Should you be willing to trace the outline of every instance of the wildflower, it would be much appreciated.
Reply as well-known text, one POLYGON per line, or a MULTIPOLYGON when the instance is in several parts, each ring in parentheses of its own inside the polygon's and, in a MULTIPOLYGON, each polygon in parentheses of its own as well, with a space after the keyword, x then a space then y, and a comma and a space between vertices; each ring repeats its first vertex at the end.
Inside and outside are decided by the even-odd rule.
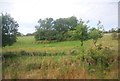
POLYGON ((97 71, 95 70, 97 69, 93 69, 93 72, 97 71))
POLYGON ((78 64, 75 62, 70 65, 72 66, 76 66, 78 64))

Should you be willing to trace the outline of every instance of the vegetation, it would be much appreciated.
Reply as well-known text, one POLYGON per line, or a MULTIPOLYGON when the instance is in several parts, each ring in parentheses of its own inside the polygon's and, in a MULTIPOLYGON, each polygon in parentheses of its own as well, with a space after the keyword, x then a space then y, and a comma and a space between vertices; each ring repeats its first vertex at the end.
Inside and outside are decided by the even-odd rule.
POLYGON ((87 40, 88 40, 89 36, 88 35, 88 26, 85 24, 84 23, 81 19, 79 22, 79 23, 75 29, 75 30, 72 31, 73 34, 71 35, 75 38, 74 39, 80 40, 81 42, 81 46, 83 46, 83 42, 87 40))
POLYGON ((15 41, 16 43, 16 36, 19 25, 18 24, 10 15, 6 13, 7 14, 2 14, 2 18, 1 16, 2 20, 2 26, 0 26, 1 27, 3 28, 1 28, 0 29, 2 29, 2 45, 3 47, 8 45, 12 45, 15 41))
POLYGON ((89 19, 86 23, 81 19, 79 20, 78 21, 76 17, 72 16, 73 17, 65 18, 60 18, 55 20, 52 18, 47 18, 43 20, 41 18, 38 22, 40 26, 36 26, 36 30, 37 30, 35 33, 35 39, 38 41, 42 40, 53 41, 53 40, 58 41, 73 40, 80 40, 81 42, 81 46, 83 46, 83 42, 90 39, 93 39, 95 45, 97 41, 97 39, 102 37, 102 31, 99 29, 102 29, 102 26, 100 20, 97 25, 98 25, 98 29, 94 28, 89 29, 89 26, 87 24, 89 23, 89 19))
POLYGON ((109 30, 108 31, 104 31, 104 33, 120 33, 120 27, 115 27, 117 28, 112 28, 109 30))
POLYGON ((44 79, 96 79, 116 79, 118 78, 117 73, 118 75, 118 46, 117 41, 119 37, 118 37, 116 33, 115 33, 111 35, 103 35, 103 26, 99 20, 98 25, 97 23, 98 28, 91 28, 87 25, 89 21, 85 22, 81 19, 79 20, 75 17, 74 16, 66 18, 60 18, 55 20, 52 18, 41 19, 38 21, 39 25, 39 26, 34 27, 36 28, 36 32, 32 33, 28 33, 25 37, 19 32, 17 32, 18 24, 16 21, 7 14, 2 14, 2 16, 0 16, 0 19, 2 19, 3 26, 1 26, 2 33, 3 39, 3 47, 4 47, 2 51, 3 53, 2 57, 3 71, 3 79, 24 79, 28 78, 35 79, 33 78, 44 79), (16 39, 16 36, 18 36, 18 39, 16 39), (114 38, 117 40, 112 40, 114 38), (8 45, 13 45, 11 46, 8 45))
POLYGON ((89 35, 91 39, 92 39, 95 46, 96 46, 96 42, 97 44, 98 39, 103 37, 103 34, 101 30, 99 30, 103 28, 101 24, 100 26, 101 22, 99 20, 98 25, 98 29, 94 28, 91 28, 90 31, 89 35))
POLYGON ((109 79, 118 78, 117 76, 118 72, 117 63, 118 63, 117 46, 117 40, 112 40, 112 37, 109 35, 104 35, 104 37, 99 40, 98 39, 97 46, 95 47, 93 46, 92 41, 93 40, 89 40, 84 42, 84 46, 80 47, 81 42, 77 41, 72 41, 58 42, 46 44, 36 44, 34 43, 35 41, 34 37, 30 36, 28 36, 18 37, 18 41, 12 46, 7 46, 4 48, 3 49, 3 57, 4 55, 3 62, 3 78, 7 78, 6 79, 10 78, 14 79, 18 78, 23 79, 28 79, 32 78, 32 79, 36 78, 41 79, 70 79, 68 78, 75 79, 102 79, 100 78, 109 79), (85 50, 84 52, 81 50, 85 50))
POLYGON ((63 41, 68 39, 66 38, 69 38, 68 32, 67 34, 68 29, 73 30, 75 29, 73 28, 77 26, 77 18, 73 16, 72 17, 66 18, 60 18, 55 20, 52 18, 47 18, 43 20, 41 19, 38 21, 39 25, 40 26, 36 26, 36 30, 37 30, 35 34, 35 39, 38 40, 46 40, 51 41, 52 40, 63 41))

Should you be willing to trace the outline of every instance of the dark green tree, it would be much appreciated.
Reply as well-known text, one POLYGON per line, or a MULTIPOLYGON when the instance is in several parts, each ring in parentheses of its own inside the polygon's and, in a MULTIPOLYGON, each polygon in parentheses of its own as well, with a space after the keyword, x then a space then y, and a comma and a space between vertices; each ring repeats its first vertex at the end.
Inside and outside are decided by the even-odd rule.
POLYGON ((53 29, 53 23, 54 23, 54 21, 53 18, 39 19, 38 23, 39 23, 39 26, 34 27, 36 28, 35 37, 36 40, 52 40, 53 38, 50 38, 52 35, 55 35, 53 34, 54 31, 53 30, 55 30, 53 29), (53 32, 52 31, 53 31, 53 32))
POLYGON ((36 40, 52 40, 63 41, 67 39, 67 36, 70 36, 67 34, 68 30, 68 29, 72 30, 76 27, 74 26, 77 26, 77 18, 73 16, 71 17, 65 18, 61 18, 54 20, 52 19, 54 18, 39 19, 39 22, 38 20, 39 25, 34 28, 36 28, 35 37, 36 40))
POLYGON ((69 27, 68 28, 67 22, 65 18, 58 18, 60 19, 56 19, 54 22, 54 29, 57 31, 61 32, 62 31, 67 32, 69 27))
POLYGON ((71 16, 73 17, 66 18, 67 22, 68 25, 70 30, 74 30, 78 23, 78 21, 76 17, 75 16, 71 16))
POLYGON ((1 27, 2 31, 2 45, 3 47, 8 45, 12 45, 15 41, 16 43, 16 36, 18 29, 19 25, 18 24, 14 19, 15 18, 13 18, 8 14, 7 13, 5 14, 2 13, 2 27, 1 25, 2 29, 1 27))
POLYGON ((78 21, 76 17, 72 16, 73 17, 64 18, 60 18, 55 20, 54 25, 54 29, 55 29, 60 32, 62 31, 67 32, 69 30, 67 29, 73 30, 74 30, 74 29, 77 25, 77 21, 78 21))
POLYGON ((41 19, 40 18, 38 22, 39 24, 38 29, 48 30, 52 30, 53 26, 53 22, 54 22, 53 18, 47 18, 43 20, 41 19))

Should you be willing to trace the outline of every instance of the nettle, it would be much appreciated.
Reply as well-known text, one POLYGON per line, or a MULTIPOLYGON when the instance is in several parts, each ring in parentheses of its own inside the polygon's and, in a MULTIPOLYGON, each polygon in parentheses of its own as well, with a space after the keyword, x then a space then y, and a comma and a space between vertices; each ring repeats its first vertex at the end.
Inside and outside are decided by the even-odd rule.
POLYGON ((100 71, 108 70, 112 67, 116 59, 114 58, 116 58, 114 54, 113 55, 114 51, 115 50, 112 50, 108 47, 104 47, 100 44, 95 47, 89 48, 86 52, 82 57, 82 61, 84 62, 85 67, 87 67, 90 72, 93 72, 97 70, 102 70, 100 71))

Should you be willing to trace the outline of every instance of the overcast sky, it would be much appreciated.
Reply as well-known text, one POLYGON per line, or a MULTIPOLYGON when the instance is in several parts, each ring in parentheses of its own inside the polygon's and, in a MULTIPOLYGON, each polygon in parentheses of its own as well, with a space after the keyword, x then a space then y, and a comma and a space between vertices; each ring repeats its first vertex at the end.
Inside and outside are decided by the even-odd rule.
POLYGON ((98 20, 100 20, 104 26, 105 30, 108 30, 112 28, 118 27, 118 1, 120 0, 0 0, 0 13, 2 12, 6 12, 10 14, 18 23, 20 27, 19 28, 19 32, 24 33, 22 34, 31 33, 35 31, 35 25, 39 24, 37 22, 40 18, 45 19, 43 18, 51 17, 55 19, 60 18, 60 17, 63 18, 74 16, 76 16, 78 19, 81 18, 85 21, 87 20, 91 20, 90 21, 89 25, 92 27, 96 27, 98 20))

